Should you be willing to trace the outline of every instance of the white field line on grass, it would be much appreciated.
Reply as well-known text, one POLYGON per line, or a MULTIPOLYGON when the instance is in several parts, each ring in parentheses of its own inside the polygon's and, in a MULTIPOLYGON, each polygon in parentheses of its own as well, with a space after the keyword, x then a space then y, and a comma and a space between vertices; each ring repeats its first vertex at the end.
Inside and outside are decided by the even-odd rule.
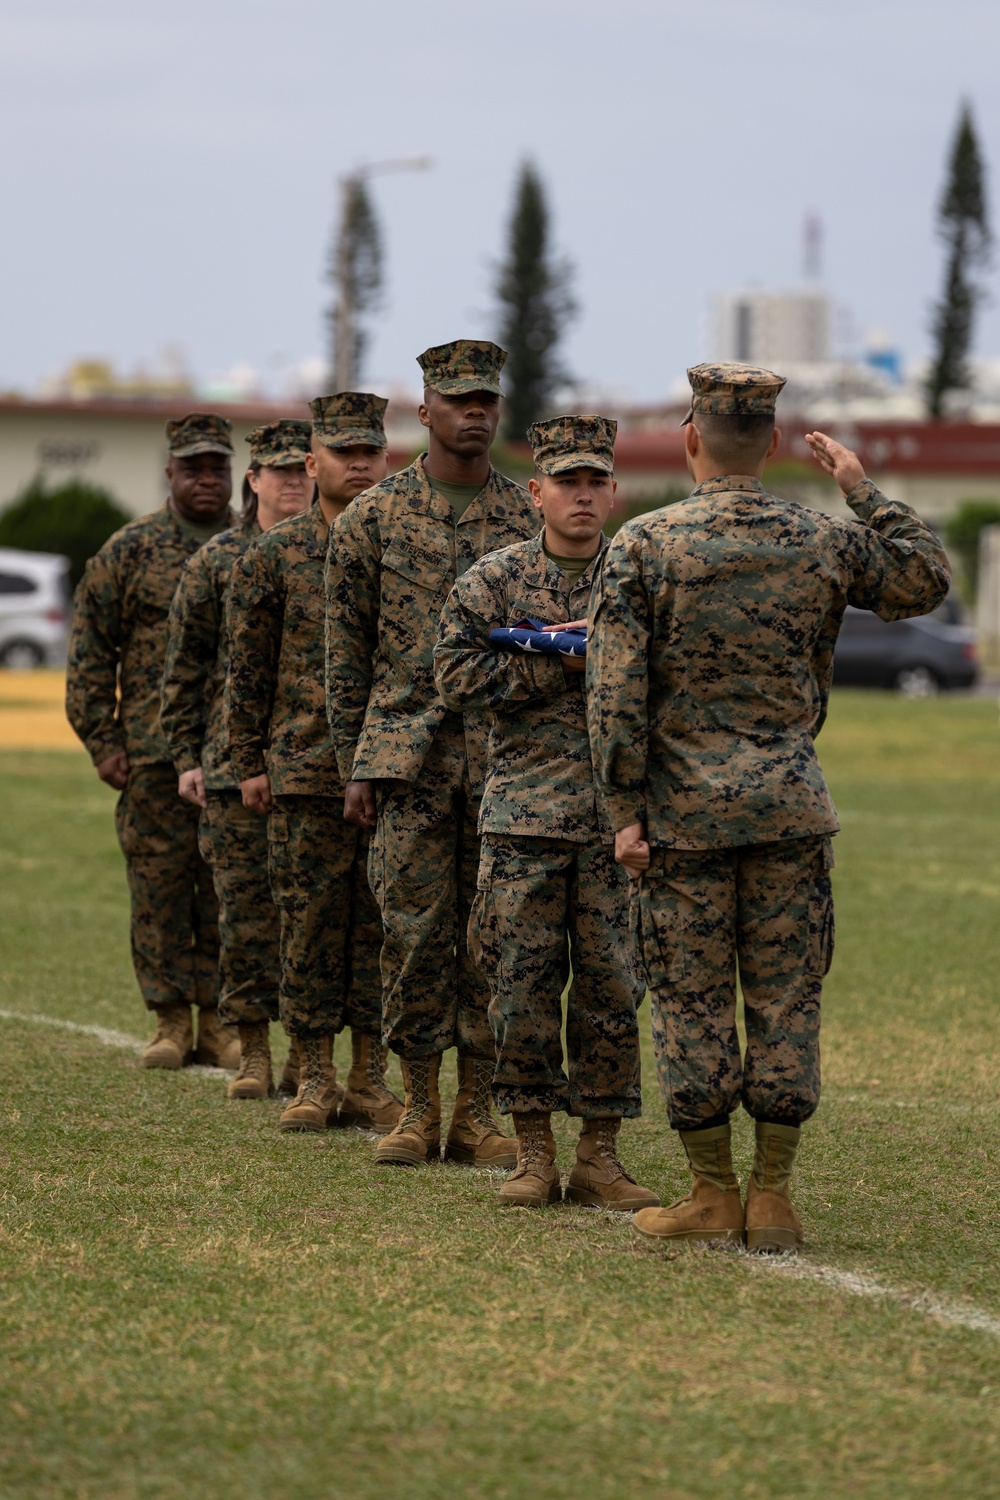
MULTIPOLYGON (((140 1039, 112 1028, 82 1024, 67 1020, 43 1015, 0 1009, 0 1020, 19 1021, 66 1030, 78 1034, 92 1036, 103 1044, 138 1054, 144 1050, 146 1043, 140 1039)), ((220 1068, 198 1065, 184 1069, 184 1073, 211 1079, 228 1079, 232 1074, 220 1068)))
POLYGON ((756 1271, 802 1281, 811 1281, 857 1296, 888 1301, 925 1315, 943 1323, 1000 1337, 1000 1319, 984 1310, 940 1299, 929 1293, 917 1293, 887 1285, 867 1274, 842 1270, 791 1257, 763 1257, 747 1255, 740 1258, 756 1271))
POLYGON ((993 1114, 1000 1108, 1000 1101, 975 1104, 936 1099, 918 1100, 904 1100, 857 1094, 841 1095, 828 1091, 829 1102, 833 1104, 853 1104, 857 1103, 876 1108, 915 1110, 960 1115, 993 1114))
MULTIPOLYGON (((845 1271, 795 1257, 761 1257, 742 1254, 739 1260, 757 1273, 816 1283, 856 1296, 888 1301, 946 1324, 1000 1337, 1000 1319, 982 1309, 942 1300, 927 1292, 917 1293, 887 1285, 864 1273, 845 1271)), ((146 1044, 141 1040, 114 1029, 82 1024, 54 1017, 0 1009, 0 1019, 53 1027, 93 1037, 104 1044, 137 1053, 141 1052, 146 1044)), ((229 1078, 227 1071, 217 1068, 195 1067, 183 1071, 209 1078, 229 1078)))

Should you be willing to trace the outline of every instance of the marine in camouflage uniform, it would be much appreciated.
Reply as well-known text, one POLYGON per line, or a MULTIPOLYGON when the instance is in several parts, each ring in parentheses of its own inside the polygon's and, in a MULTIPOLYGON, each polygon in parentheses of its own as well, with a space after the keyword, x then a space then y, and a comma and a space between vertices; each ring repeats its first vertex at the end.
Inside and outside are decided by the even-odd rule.
POLYGON ((403 1060, 408 1112, 376 1151, 376 1162, 415 1164, 440 1155, 439 1065, 444 1050, 457 1046, 460 1088, 445 1150, 452 1161, 513 1165, 515 1150, 491 1117, 489 1094, 495 1060, 485 979, 467 951, 466 932, 479 865, 478 815, 484 762, 482 719, 447 711, 434 686, 433 653, 442 608, 455 578, 486 553, 528 537, 537 529, 529 496, 490 466, 488 453, 499 419, 499 374, 506 354, 492 343, 462 340, 427 350, 419 359, 425 387, 420 419, 429 429, 429 452, 355 501, 333 527, 327 573, 327 706, 341 775, 351 779, 344 811, 374 826, 369 869, 382 917, 383 1037, 403 1060))
POLYGON ((320 485, 317 499, 307 511, 270 529, 241 557, 234 574, 228 605, 232 640, 227 717, 233 773, 249 795, 260 780, 272 805, 268 822, 268 867, 271 891, 280 916, 281 977, 280 1012, 284 1028, 297 1039, 304 1059, 298 1093, 279 1121, 282 1129, 323 1129, 337 1122, 342 1093, 337 1087, 331 1053, 332 1037, 346 1025, 352 1027, 353 1064, 343 1105, 344 1120, 385 1131, 396 1121, 402 1106, 384 1083, 386 1057, 381 1042, 380 918, 367 879, 367 834, 343 819, 344 786, 339 777, 325 706, 324 569, 329 529, 328 509, 346 503, 350 492, 326 496, 323 448, 341 456, 350 474, 350 455, 358 454, 356 487, 385 472, 384 399, 363 393, 343 393, 311 402, 310 470, 320 485))
POLYGON ((556 626, 584 618, 607 543, 601 531, 614 499, 614 422, 597 416, 571 416, 534 424, 529 431, 536 466, 530 492, 546 523, 540 536, 492 553, 457 579, 444 610, 434 660, 438 692, 450 711, 484 713, 489 726, 488 761, 479 824, 483 840, 477 894, 469 929, 470 948, 481 957, 491 992, 490 1015, 497 1051, 494 1093, 500 1110, 514 1115, 519 1147, 517 1169, 501 1188, 501 1203, 539 1207, 563 1196, 551 1127, 551 1111, 566 1111, 585 1120, 566 1195, 571 1201, 627 1210, 658 1204, 657 1196, 638 1186, 619 1163, 614 1145, 622 1117, 641 1114, 640 1068, 636 1011, 644 992, 628 926, 628 877, 614 857, 612 829, 597 812, 582 675, 556 656, 497 651, 489 631, 528 619, 556 626), (566 1026, 568 1074, 563 1070, 561 997, 569 981, 566 1026))
POLYGON ((611 546, 593 599, 588 676, 595 772, 616 830, 618 854, 640 878, 633 903, 652 1000, 659 1077, 671 1125, 679 1131, 695 1175, 691 1195, 669 1209, 645 1211, 635 1225, 651 1239, 742 1237, 755 1249, 795 1249, 803 1233, 787 1193, 800 1127, 818 1104, 820 994, 833 951, 830 838, 839 827, 813 744, 826 716, 835 644, 847 603, 891 620, 927 613, 943 599, 949 586, 948 562, 935 535, 907 505, 891 502, 868 481, 855 455, 818 433, 808 439, 822 466, 840 485, 858 522, 841 520, 768 494, 758 477, 781 435, 773 431, 773 411, 783 380, 767 371, 736 364, 689 370, 694 395, 685 443, 697 488, 688 500, 625 524, 611 546), (744 1213, 729 1151, 729 1117, 740 1101, 756 1122, 757 1150, 744 1213), (746 1010, 747 1050, 741 1061, 736 1029, 737 963, 746 1010), (737 473, 732 453, 746 455, 737 473))
MULTIPOLYGON (((230 759, 222 709, 230 650, 225 605, 233 566, 263 529, 302 506, 309 484, 304 470, 312 431, 306 421, 284 420, 255 428, 249 435, 251 476, 265 469, 291 476, 260 504, 251 485, 242 524, 213 538, 185 563, 170 611, 169 640, 162 684, 161 724, 180 782, 181 794, 202 807, 199 836, 202 856, 210 866, 219 903, 220 951, 220 1016, 239 1030, 241 1067, 226 1089, 230 1098, 262 1098, 274 1093, 268 1032, 269 1022, 278 1019, 279 923, 267 880, 267 820, 245 806, 230 759)), ((294 1058, 289 1078, 281 1081, 285 1088, 296 1071, 294 1058)))
POLYGON ((131 940, 134 969, 146 1006, 157 1014, 157 1033, 142 1057, 143 1066, 177 1068, 193 1060, 230 1066, 239 1050, 235 1035, 218 1024, 218 908, 210 874, 198 850, 198 809, 180 800, 171 755, 159 721, 161 680, 167 644, 169 607, 184 565, 209 537, 232 526, 230 423, 212 414, 194 414, 167 424, 169 500, 158 511, 129 523, 114 534, 89 562, 77 591, 67 671, 66 715, 105 780, 122 792, 116 810, 116 828, 126 863, 131 901, 131 940), (190 1005, 199 1008, 199 1036, 195 1051, 190 1005))

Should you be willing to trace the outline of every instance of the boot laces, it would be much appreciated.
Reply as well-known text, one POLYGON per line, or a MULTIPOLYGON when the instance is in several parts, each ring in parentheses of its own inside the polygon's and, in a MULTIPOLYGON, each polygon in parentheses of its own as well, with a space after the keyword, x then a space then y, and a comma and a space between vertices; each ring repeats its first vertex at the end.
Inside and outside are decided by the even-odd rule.
POLYGON ((549 1156, 546 1134, 541 1117, 530 1115, 524 1118, 519 1135, 521 1147, 521 1160, 519 1164, 523 1169, 541 1162, 549 1156))
POLYGON ((316 1038, 299 1038, 300 1058, 300 1097, 299 1102, 314 1101, 322 1094, 326 1081, 323 1075, 323 1064, 320 1040, 316 1038))
POLYGON ((388 1051, 376 1038, 372 1038, 369 1058, 365 1076, 374 1093, 380 1097, 387 1099, 393 1096, 386 1082, 388 1051))
POLYGON ((430 1059, 420 1059, 407 1063, 409 1080, 407 1092, 410 1101, 403 1115, 396 1126, 396 1131, 402 1131, 409 1125, 419 1123, 430 1108, 429 1078, 430 1074, 430 1059))
POLYGON ((501 1133, 499 1125, 492 1113, 493 1098, 492 1091, 494 1068, 492 1063, 475 1061, 475 1083, 472 1103, 470 1111, 475 1121, 486 1130, 495 1133, 501 1133))
POLYGON ((617 1156, 616 1145, 618 1130, 618 1120, 598 1120, 596 1124, 597 1151, 608 1170, 612 1181, 622 1177, 631 1182, 635 1182, 617 1156))

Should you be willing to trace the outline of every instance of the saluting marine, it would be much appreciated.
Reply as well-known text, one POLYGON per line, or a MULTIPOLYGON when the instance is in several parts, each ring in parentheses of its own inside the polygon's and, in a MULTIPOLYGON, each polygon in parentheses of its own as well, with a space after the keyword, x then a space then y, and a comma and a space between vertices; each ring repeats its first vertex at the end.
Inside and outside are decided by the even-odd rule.
MULTIPOLYGON (((239 1031, 240 1067, 227 1089, 229 1098, 266 1098, 274 1093, 268 1024, 279 1019, 279 923, 267 880, 267 824, 259 813, 245 808, 230 758, 223 712, 230 644, 224 609, 233 567, 252 541, 278 522, 307 508, 314 485, 305 468, 311 432, 307 421, 283 420, 255 428, 246 439, 250 446, 250 465, 244 483, 244 508, 239 525, 211 539, 185 563, 170 611, 169 639, 162 684, 161 723, 179 779, 179 796, 202 809, 199 838, 202 855, 212 870, 219 907, 220 947, 220 1017, 239 1031)), ((279 1090, 294 1093, 298 1083, 298 1054, 293 1048, 279 1090)))
POLYGON ((218 909, 211 875, 198 849, 198 808, 180 799, 171 754, 160 725, 160 694, 171 602, 185 561, 213 536, 233 525, 230 422, 212 414, 194 414, 167 423, 169 498, 158 511, 122 526, 89 562, 77 592, 67 671, 66 709, 70 723, 90 753, 101 779, 122 793, 116 808, 116 829, 126 863, 131 901, 131 941, 134 969, 145 1004, 157 1017, 156 1034, 140 1058, 143 1066, 177 1069, 192 1061, 235 1068, 240 1056, 236 1032, 220 1025, 217 1013, 219 952, 218 909), (193 1034, 191 1004, 199 1011, 197 1046, 193 1034))
POLYGON ((837 481, 858 522, 836 518, 767 493, 760 474, 781 440, 773 415, 783 380, 767 370, 738 364, 698 366, 689 371, 693 394, 685 435, 688 465, 698 486, 688 500, 627 523, 613 540, 594 593, 587 662, 595 773, 616 831, 616 854, 637 881, 638 934, 652 998, 654 1041, 661 1089, 694 1173, 689 1195, 667 1208, 642 1210, 634 1226, 649 1241, 744 1239, 753 1250, 795 1250, 804 1236, 788 1190, 801 1128, 818 1104, 820 995, 833 954, 832 837, 839 827, 813 744, 826 716, 834 647, 847 603, 891 620, 928 613, 944 599, 949 585, 948 561, 936 536, 907 505, 888 501, 866 477, 855 455, 818 432, 807 439, 823 469, 837 481), (730 1153, 730 1117, 741 1101, 755 1122, 756 1150, 744 1208, 730 1153), (747 1048, 741 1060, 736 1027, 736 964, 745 1003, 747 1048))
POLYGON ((486 782, 480 817, 482 852, 469 943, 481 955, 491 992, 490 1018, 498 1052, 493 1092, 500 1110, 514 1115, 518 1144, 517 1168, 499 1189, 502 1204, 541 1207, 563 1198, 550 1114, 563 1110, 584 1120, 566 1199, 607 1209, 636 1210, 660 1203, 655 1194, 637 1185, 617 1157, 616 1142, 622 1118, 641 1114, 640 1067, 636 1011, 645 993, 628 930, 628 876, 614 858, 612 829, 596 807, 581 656, 509 653, 491 644, 490 631, 524 621, 553 626, 584 618, 607 543, 602 533, 614 496, 614 422, 598 416, 566 416, 534 424, 529 431, 536 469, 529 491, 545 522, 541 535, 493 553, 470 567, 455 583, 443 613, 434 661, 438 690, 447 709, 485 713, 490 729, 486 782), (562 1066, 562 994, 569 980, 566 1029, 568 1077, 562 1066))
POLYGON ((428 428, 428 453, 357 500, 334 524, 328 562, 327 700, 341 775, 349 779, 344 815, 377 832, 371 845, 370 876, 382 914, 383 1035, 403 1063, 407 1111, 376 1149, 376 1162, 415 1165, 440 1155, 441 1108, 438 1082, 441 1053, 457 1046, 459 1091, 445 1147, 448 1159, 478 1165, 514 1166, 517 1148, 492 1119, 490 1093, 495 1062, 485 978, 468 953, 466 932, 479 862, 478 814, 484 762, 483 723, 448 711, 434 688, 433 653, 441 611, 456 576, 489 551, 534 534, 534 513, 528 493, 491 467, 488 452, 498 426, 504 351, 492 343, 462 340, 426 350, 418 359, 425 383, 419 420, 428 428))
POLYGON ((295 1039, 302 1059, 298 1092, 278 1121, 283 1130, 322 1130, 341 1122, 387 1131, 402 1112, 402 1104, 385 1084, 386 1054, 381 1041, 380 917, 367 878, 367 835, 343 820, 343 790, 326 715, 324 647, 324 566, 331 520, 386 473, 388 460, 383 423, 386 401, 374 395, 348 392, 313 400, 307 469, 318 489, 310 509, 264 533, 244 554, 235 569, 228 602, 231 650, 227 721, 233 769, 247 807, 267 814, 270 889, 280 915, 281 976, 280 1013, 285 1030, 295 1039), (333 1037, 347 1024, 352 1028, 352 1063, 345 1095, 337 1083, 332 1058, 333 1037))

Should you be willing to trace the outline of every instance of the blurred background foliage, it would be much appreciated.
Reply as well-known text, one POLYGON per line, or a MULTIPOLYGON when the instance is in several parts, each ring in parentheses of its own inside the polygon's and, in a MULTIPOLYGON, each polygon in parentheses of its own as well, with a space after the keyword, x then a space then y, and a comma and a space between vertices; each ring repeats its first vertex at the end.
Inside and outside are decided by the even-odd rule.
POLYGON ((36 476, 7 509, 0 513, 0 546, 64 555, 69 558, 72 584, 76 586, 82 576, 87 561, 113 533, 131 519, 108 491, 78 478, 49 489, 41 476, 36 476))

